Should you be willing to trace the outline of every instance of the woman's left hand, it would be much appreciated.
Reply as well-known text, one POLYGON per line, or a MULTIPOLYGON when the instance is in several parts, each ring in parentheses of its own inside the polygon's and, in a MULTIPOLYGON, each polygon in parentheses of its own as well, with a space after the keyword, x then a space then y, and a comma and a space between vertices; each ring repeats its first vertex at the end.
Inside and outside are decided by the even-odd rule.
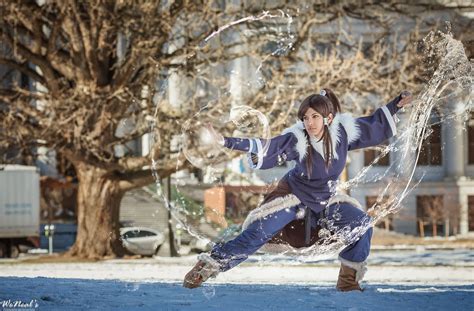
POLYGON ((404 91, 399 95, 401 96, 401 100, 397 103, 397 107, 401 108, 407 105, 412 102, 413 98, 412 94, 408 91, 404 91))
POLYGON ((222 146, 224 146, 225 140, 224 141, 224 136, 215 130, 213 126, 208 122, 206 125, 207 130, 210 137, 211 142, 208 142, 211 144, 216 143, 222 146))

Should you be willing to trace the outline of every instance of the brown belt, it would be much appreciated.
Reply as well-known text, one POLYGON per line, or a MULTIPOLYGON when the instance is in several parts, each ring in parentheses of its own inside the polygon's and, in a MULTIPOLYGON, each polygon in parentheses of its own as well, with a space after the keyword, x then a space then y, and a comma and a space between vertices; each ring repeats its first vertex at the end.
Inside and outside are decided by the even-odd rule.
MULTIPOLYGON (((279 244, 288 244, 296 248, 307 247, 314 244, 318 241, 318 233, 320 229, 319 227, 311 228, 311 209, 306 207, 305 219, 297 219, 287 224, 281 231, 274 235, 268 243, 279 244)), ((272 201, 276 198, 285 196, 292 193, 287 181, 279 181, 276 187, 264 197, 262 204, 272 201)))

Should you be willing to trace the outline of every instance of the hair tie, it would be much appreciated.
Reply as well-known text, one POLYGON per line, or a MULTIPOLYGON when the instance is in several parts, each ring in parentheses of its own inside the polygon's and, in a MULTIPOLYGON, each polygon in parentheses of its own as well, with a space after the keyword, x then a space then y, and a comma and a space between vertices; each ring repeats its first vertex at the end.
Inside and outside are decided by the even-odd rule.
POLYGON ((324 89, 320 91, 320 95, 322 96, 326 96, 327 93, 324 89))

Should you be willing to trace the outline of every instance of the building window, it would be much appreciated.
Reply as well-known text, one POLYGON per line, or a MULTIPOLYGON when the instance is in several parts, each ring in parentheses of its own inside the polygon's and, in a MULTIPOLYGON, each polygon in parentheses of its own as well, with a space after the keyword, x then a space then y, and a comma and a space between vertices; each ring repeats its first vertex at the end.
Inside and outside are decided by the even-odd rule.
POLYGON ((431 130, 432 132, 429 136, 424 139, 422 145, 417 165, 442 165, 442 150, 441 133, 442 129, 441 125, 441 121, 438 115, 434 112, 433 112, 430 119, 430 127, 426 130, 431 130))
MULTIPOLYGON (((375 148, 368 148, 364 150, 364 166, 369 166, 382 152, 379 150, 375 148)), ((389 166, 390 164, 390 153, 387 153, 386 155, 381 158, 375 163, 374 162, 373 166, 389 166)))
POLYGON ((468 196, 468 231, 474 231, 474 196, 468 196))
POLYGON ((468 164, 474 164, 474 112, 471 112, 470 117, 470 118, 467 123, 468 139, 468 164))
MULTIPOLYGON (((372 217, 376 216, 379 212, 380 214, 381 208, 386 205, 384 203, 388 201, 388 197, 384 197, 381 202, 377 202, 377 196, 366 196, 366 209, 368 214, 372 217)), ((388 215, 378 221, 375 226, 386 230, 394 230, 393 223, 393 214, 388 214, 388 215)))
POLYGON ((420 236, 437 236, 443 233, 445 220, 446 216, 445 211, 443 204, 443 195, 426 195, 424 196, 417 196, 417 231, 420 236))

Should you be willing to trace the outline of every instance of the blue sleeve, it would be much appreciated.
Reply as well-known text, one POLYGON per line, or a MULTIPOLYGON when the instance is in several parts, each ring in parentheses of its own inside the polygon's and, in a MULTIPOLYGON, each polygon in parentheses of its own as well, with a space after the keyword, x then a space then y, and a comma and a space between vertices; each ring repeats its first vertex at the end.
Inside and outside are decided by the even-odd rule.
POLYGON ((374 114, 370 116, 358 118, 356 120, 356 127, 358 128, 359 132, 357 136, 353 141, 349 141, 348 149, 352 150, 379 145, 384 141, 397 134, 395 114, 400 109, 396 106, 401 99, 400 95, 386 105, 376 110, 374 114))
POLYGON ((284 162, 293 160, 296 158, 295 147, 297 140, 292 132, 269 139, 251 138, 244 138, 224 137, 224 146, 230 149, 243 151, 248 153, 249 166, 255 169, 268 169, 277 166, 282 165, 284 162))

